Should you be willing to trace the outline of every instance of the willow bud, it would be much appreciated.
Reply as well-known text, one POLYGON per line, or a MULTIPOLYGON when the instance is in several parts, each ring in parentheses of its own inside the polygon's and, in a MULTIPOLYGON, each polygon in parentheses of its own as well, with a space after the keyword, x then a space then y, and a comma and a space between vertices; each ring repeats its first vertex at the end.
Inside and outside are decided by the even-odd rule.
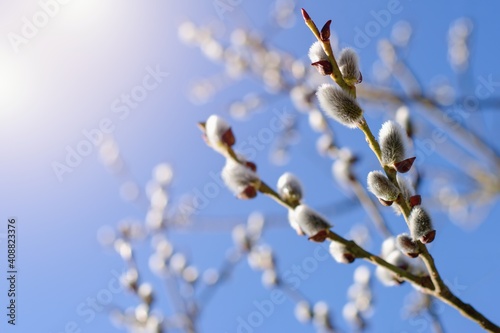
POLYGON ((396 122, 404 129, 407 135, 410 139, 413 135, 413 125, 412 121, 410 117, 410 113, 409 109, 406 105, 402 105, 404 106, 399 107, 395 115, 396 122))
POLYGON ((312 318, 312 310, 310 304, 306 301, 299 301, 296 305, 294 310, 295 316, 298 321, 302 323, 306 323, 310 321, 312 318))
POLYGON ((334 241, 332 241, 329 246, 329 251, 331 255, 334 259, 336 261, 339 263, 348 264, 354 262, 355 258, 354 254, 348 251, 346 247, 342 244, 334 241))
POLYGON ((343 90, 339 88, 336 88, 329 84, 323 84, 318 88, 317 95, 320 105, 324 112, 329 116, 340 123, 350 128, 356 128, 362 119, 363 115, 362 109, 353 97, 343 90))
POLYGON ((359 83, 361 78, 361 74, 359 70, 359 61, 358 57, 356 53, 353 49, 349 48, 344 48, 341 52, 339 57, 338 64, 340 70, 344 79, 348 85, 352 86, 357 83, 359 83))
POLYGON ((311 46, 308 53, 309 58, 312 63, 315 63, 321 61, 328 61, 328 57, 324 50, 322 45, 320 41, 315 41, 311 46))
POLYGON ((228 147, 235 145, 235 138, 231 128, 227 122, 222 118, 216 115, 211 115, 207 120, 205 124, 200 124, 200 127, 204 127, 206 138, 207 143, 215 150, 219 152, 224 154, 228 147))
POLYGON ((304 233, 295 219, 294 210, 290 209, 289 208, 288 215, 288 220, 291 227, 296 231, 297 235, 301 236, 305 235, 304 233))
POLYGON ((399 235, 398 235, 396 239, 396 244, 399 250, 403 253, 412 258, 416 258, 419 254, 419 250, 418 246, 408 234, 404 233, 399 235))
POLYGON ((233 160, 228 158, 224 167, 222 171, 222 178, 227 187, 240 199, 249 199, 255 197, 257 194, 257 190, 260 185, 260 180, 258 176, 252 169, 250 166, 243 165, 233 160))
POLYGON ((432 222, 430 217, 426 211, 420 206, 415 206, 412 210, 409 219, 410 229, 412 237, 414 241, 418 240, 425 244, 433 241, 435 237, 436 232, 433 228, 432 222))
POLYGON ((277 185, 277 189, 279 194, 281 198, 287 202, 298 202, 302 199, 303 193, 301 184, 297 177, 296 177, 291 173, 287 172, 282 175, 278 180, 277 185))
POLYGON ((293 218, 303 232, 310 237, 311 240, 323 242, 326 237, 326 232, 331 226, 324 217, 304 204, 301 204, 294 209, 293 218))
POLYGON ((371 171, 368 175, 367 179, 368 187, 369 191, 379 198, 385 201, 390 202, 396 200, 400 192, 398 188, 393 184, 391 182, 387 177, 387 176, 380 171, 371 171))
POLYGON ((321 43, 318 41, 313 43, 309 50, 308 55, 311 61, 311 65, 315 66, 319 73, 324 76, 332 74, 333 69, 329 59, 323 48, 321 43))
POLYGON ((407 136, 403 129, 396 122, 392 121, 386 121, 382 126, 379 132, 379 140, 382 156, 382 162, 386 165, 394 166, 395 163, 403 161, 405 158, 407 146, 407 136))
MULTIPOLYGON (((399 279, 393 272, 382 266, 377 266, 375 273, 377 277, 384 285, 389 286, 393 286, 401 284, 405 281, 399 279)), ((387 262, 404 270, 408 269, 409 265, 407 260, 405 256, 398 250, 394 250, 396 251, 391 252, 388 256, 384 258, 387 262)))

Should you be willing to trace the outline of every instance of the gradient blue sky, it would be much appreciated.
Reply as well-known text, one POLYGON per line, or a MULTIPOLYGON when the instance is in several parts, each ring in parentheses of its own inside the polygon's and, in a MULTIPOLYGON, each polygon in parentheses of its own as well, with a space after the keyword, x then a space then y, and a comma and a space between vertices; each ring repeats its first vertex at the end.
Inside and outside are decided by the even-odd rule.
MULTIPOLYGON (((162 162, 172 163, 175 173, 172 193, 176 198, 210 182, 209 172, 220 170, 224 161, 204 145, 195 123, 213 113, 227 114, 224 105, 251 90, 263 91, 255 81, 247 80, 229 88, 208 104, 196 107, 188 99, 188 89, 197 79, 221 72, 221 67, 205 59, 198 49, 183 45, 177 38, 177 26, 187 18, 200 25, 215 21, 225 27, 225 39, 234 27, 242 26, 259 31, 266 23, 273 1, 244 1, 220 20, 211 1, 124 1, 73 0, 64 5, 37 34, 15 52, 8 38, 9 32, 20 33, 24 17, 30 18, 41 9, 38 1, 22 0, 0 2, 0 190, 1 214, 0 233, 5 232, 7 218, 14 215, 18 220, 18 259, 19 271, 18 326, 8 327, 3 312, 0 317, 0 330, 8 332, 62 333, 69 322, 75 322, 83 332, 116 332, 104 310, 88 323, 75 309, 89 297, 94 297, 114 279, 113 272, 121 272, 123 265, 116 254, 102 249, 96 239, 96 231, 104 224, 115 226, 123 217, 144 218, 144 211, 121 201, 118 194, 119 182, 101 165, 96 148, 60 182, 52 170, 52 162, 65 160, 67 145, 74 148, 84 137, 82 131, 96 128, 104 118, 110 118, 114 127, 113 134, 132 173, 141 185, 146 184, 155 165, 162 162), (113 102, 142 81, 148 69, 158 67, 169 74, 125 120, 112 111, 113 102)), ((359 53, 366 80, 370 80, 370 66, 376 58, 376 39, 387 37, 393 24, 402 18, 413 24, 416 36, 407 58, 424 84, 441 75, 454 78, 447 62, 447 29, 452 21, 466 14, 475 21, 471 89, 475 88, 479 75, 500 80, 498 37, 500 7, 496 1, 422 1, 400 0, 401 12, 359 53)), ((450 222, 444 214, 434 212, 439 236, 431 248, 443 275, 453 285, 465 286, 460 295, 496 322, 500 323, 500 314, 493 303, 500 297, 498 256, 499 208, 495 207, 483 224, 468 233, 450 222)), ((291 170, 304 181, 308 204, 319 207, 346 198, 330 178, 330 162, 314 154, 315 137, 304 118, 300 123, 302 140, 293 150, 293 159, 283 168, 269 164, 267 148, 256 156, 261 176, 272 184, 283 171, 291 170)), ((206 310, 200 321, 200 332, 235 332, 238 316, 246 317, 254 309, 253 302, 269 299, 270 291, 262 287, 259 274, 250 270, 244 261, 206 310)), ((352 45, 358 28, 363 29, 373 18, 369 11, 387 8, 389 1, 322 1, 297 1, 297 8, 305 7, 318 23, 331 19, 343 45, 352 45)), ((356 264, 348 267, 327 260, 299 288, 313 300, 326 300, 333 310, 335 323, 345 331, 350 330, 340 315, 356 264)), ((371 319, 369 332, 426 332, 425 323, 405 320, 400 317, 403 300, 412 287, 386 288, 375 280, 376 311, 371 319)), ((187 252, 200 268, 218 267, 231 243, 229 232, 173 233, 173 240, 178 248, 187 252)), ((265 239, 276 251, 282 272, 310 256, 316 245, 296 237, 289 228, 275 228, 266 232, 265 239)), ((237 217, 243 220, 246 214, 257 209, 263 212, 285 216, 280 208, 264 198, 239 203, 227 190, 223 190, 200 215, 206 217, 237 217)), ((293 316, 293 303, 288 300, 281 304, 256 332, 313 332, 312 326, 301 326, 293 316)), ((298 16, 296 26, 272 36, 272 41, 297 57, 304 58, 313 39, 298 16)), ((233 121, 236 134, 244 139, 269 123, 272 109, 292 109, 291 102, 281 98, 246 123, 233 121)), ((451 308, 442 306, 442 319, 447 332, 480 332, 476 324, 462 318, 451 308)), ((498 147, 496 129, 499 119, 495 112, 471 115, 483 136, 498 147)), ((358 209, 341 216, 329 215, 340 233, 346 233, 354 222, 367 222, 365 214, 358 209)), ((337 127, 339 140, 361 154, 367 152, 361 134, 337 127)), ((376 160, 368 155, 356 172, 363 174, 376 167, 376 160)), ((119 293, 114 296, 113 304, 132 305, 130 295, 119 293)), ((3 277, 0 284, 0 308, 4 310, 6 285, 3 277)), ((376 127, 385 119, 379 112, 367 117, 376 127)), ((394 229, 403 230, 402 223, 386 211, 394 229)), ((6 262, 3 241, 0 256, 2 277, 6 262)), ((444 164, 433 157, 428 159, 430 166, 444 164)), ((146 245, 139 258, 148 259, 146 245)), ((424 187, 423 197, 430 196, 430 187, 424 187)))

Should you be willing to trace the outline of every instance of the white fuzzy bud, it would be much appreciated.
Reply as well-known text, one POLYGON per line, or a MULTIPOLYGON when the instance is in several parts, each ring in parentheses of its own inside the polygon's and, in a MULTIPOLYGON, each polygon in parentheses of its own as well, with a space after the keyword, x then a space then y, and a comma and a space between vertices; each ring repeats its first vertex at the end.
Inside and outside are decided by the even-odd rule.
POLYGON ((336 150, 335 144, 333 136, 328 134, 324 133, 317 139, 316 144, 316 148, 318 152, 321 156, 333 156, 336 150))
POLYGON ((346 321, 351 323, 355 325, 357 325, 362 322, 362 318, 360 312, 357 307, 355 303, 351 302, 349 302, 344 305, 342 312, 342 315, 346 321))
POLYGON ((328 305, 326 302, 320 301, 315 304, 313 308, 313 315, 314 323, 318 326, 324 328, 329 328, 333 327, 331 325, 329 312, 330 312, 328 305))
POLYGON ((312 317, 312 311, 310 306, 308 302, 306 301, 300 301, 296 304, 295 308, 294 313, 297 320, 302 323, 306 323, 310 321, 312 317))
POLYGON ((386 165, 392 165, 397 162, 403 161, 405 158, 407 146, 407 135, 400 125, 393 121, 386 121, 382 126, 379 132, 379 140, 382 156, 382 162, 386 165))
POLYGON ((381 252, 380 256, 383 258, 387 257, 390 253, 396 250, 397 250, 396 241, 395 237, 389 237, 385 239, 381 246, 381 252))
POLYGON ((311 62, 312 63, 313 63, 324 60, 328 60, 328 57, 319 41, 315 41, 311 46, 308 53, 309 58, 311 62))
POLYGON ((380 171, 372 171, 368 174, 367 181, 369 191, 379 198, 385 201, 395 201, 400 193, 398 188, 393 184, 391 182, 387 177, 387 176, 380 171))
POLYGON ((320 105, 324 112, 329 116, 340 123, 350 128, 356 128, 363 116, 363 112, 359 105, 353 97, 343 90, 339 88, 336 88, 329 84, 323 84, 318 88, 317 95, 320 105))
POLYGON ((336 261, 339 263, 347 264, 351 263, 355 260, 355 256, 350 252, 349 252, 343 244, 336 242, 332 241, 329 247, 329 251, 331 255, 334 259, 336 261))
POLYGON ((341 148, 343 149, 338 150, 337 158, 332 165, 332 170, 333 176, 337 182, 347 189, 350 189, 352 182, 355 178, 353 173, 352 166, 356 158, 350 150, 346 148, 341 148))
POLYGON ((303 193, 301 184, 297 177, 295 177, 292 173, 286 172, 278 179, 277 185, 277 189, 279 194, 281 198, 288 202, 297 202, 301 200, 303 196, 303 193))
POLYGON ((354 282, 361 285, 368 285, 370 281, 371 277, 371 273, 369 268, 367 266, 363 265, 358 267, 357 267, 354 272, 354 282))
POLYGON ((139 274, 136 268, 130 268, 127 272, 123 273, 120 279, 121 284, 126 288, 132 290, 137 290, 137 285, 139 277, 139 274))
POLYGON ((265 269, 263 273, 261 279, 262 279, 262 283, 265 287, 270 288, 275 287, 278 283, 278 277, 276 271, 273 269, 265 269))
POLYGON ((433 227, 431 219, 427 212, 420 206, 415 206, 412 210, 409 219, 410 229, 412 237, 414 241, 418 240, 425 244, 433 241, 436 233, 433 227))
POLYGON ((324 132, 327 127, 328 126, 326 121, 321 112, 320 110, 314 109, 309 112, 308 117, 310 128, 319 133, 320 133, 324 132))
POLYGON ((413 126, 411 121, 409 108, 406 105, 400 106, 396 112, 395 117, 396 122, 403 128, 409 137, 411 137, 413 130, 413 126))
POLYGON ((147 283, 144 283, 140 285, 138 289, 138 295, 143 299, 145 303, 149 305, 152 303, 153 299, 153 288, 151 284, 147 283))
POLYGON ((408 234, 404 233, 399 235, 398 235, 396 239, 396 244, 399 250, 410 257, 415 258, 419 255, 419 250, 418 246, 408 234))
POLYGON ((401 193, 404 199, 408 201, 412 195, 413 196, 415 194, 415 190, 410 180, 406 177, 402 176, 399 174, 397 174, 397 181, 399 186, 401 190, 401 193))
POLYGON ((339 57, 338 64, 340 70, 344 79, 348 84, 352 85, 358 82, 360 78, 359 63, 358 57, 356 53, 353 49, 349 48, 344 48, 341 52, 339 57))
MULTIPOLYGON (((393 272, 387 269, 382 266, 377 266, 375 273, 377 277, 384 285, 388 286, 392 286, 397 285, 402 283, 393 272)), ((407 269, 409 265, 405 257, 399 250, 395 250, 389 254, 386 258, 384 258, 387 262, 402 269, 407 269)))
POLYGON ((232 231, 232 237, 234 242, 237 247, 244 250, 244 251, 248 251, 252 246, 252 243, 247 232, 245 225, 241 224, 239 224, 234 227, 232 231))
POLYGON ((303 204, 301 204, 294 209, 293 217, 295 221, 299 226, 302 231, 307 235, 311 237, 315 236, 320 232, 328 229, 331 227, 325 218, 318 213, 307 206, 303 204))
POLYGON ((243 199, 255 197, 257 193, 256 191, 260 184, 260 180, 257 174, 252 170, 248 167, 241 164, 233 160, 228 158, 224 167, 222 171, 222 178, 227 187, 237 196, 243 199))
POLYGON ((294 210, 290 209, 289 208, 288 215, 288 220, 291 227, 295 230, 298 235, 304 235, 304 233, 295 219, 295 217, 294 210))
POLYGON ((234 137, 232 133, 231 128, 227 122, 222 118, 216 115, 211 115, 207 120, 205 124, 205 132, 208 143, 212 148, 221 153, 225 153, 225 151, 228 145, 231 146, 234 142, 234 137))

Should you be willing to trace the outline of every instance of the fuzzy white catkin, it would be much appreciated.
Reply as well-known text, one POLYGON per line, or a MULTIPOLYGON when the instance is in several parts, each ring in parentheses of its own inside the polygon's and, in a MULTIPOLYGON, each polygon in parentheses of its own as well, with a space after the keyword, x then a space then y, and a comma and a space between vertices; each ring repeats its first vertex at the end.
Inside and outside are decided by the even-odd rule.
POLYGON ((359 65, 359 61, 358 57, 356 53, 353 49, 349 48, 344 48, 341 52, 339 58, 338 65, 344 79, 350 84, 356 83, 360 77, 359 65))
POLYGON ((396 122, 405 130, 407 134, 412 131, 411 130, 412 124, 411 125, 410 113, 409 108, 405 105, 401 105, 396 112, 395 117, 396 122))
POLYGON ((353 153, 349 149, 345 148, 341 148, 341 149, 337 151, 337 158, 332 165, 332 172, 333 176, 338 183, 347 190, 351 190, 352 182, 354 178, 352 167, 355 157, 353 153))
POLYGON ((417 244, 413 242, 412 238, 408 234, 404 233, 399 235, 398 235, 396 239, 396 244, 399 250, 404 253, 410 255, 414 257, 419 254, 419 249, 417 244))
POLYGON ((414 187, 411 182, 407 177, 403 176, 398 173, 397 176, 397 181, 399 186, 401 190, 401 193, 404 199, 408 201, 412 195, 413 196, 415 193, 414 187))
POLYGON ((343 244, 336 242, 332 241, 329 246, 329 251, 334 260, 339 263, 347 264, 351 263, 354 259, 354 257, 346 248, 343 244))
POLYGON ((224 167, 222 171, 222 178, 227 187, 237 196, 241 194, 248 186, 252 186, 256 187, 260 184, 260 180, 257 174, 253 171, 247 167, 233 160, 228 158, 224 167))
POLYGON ((314 63, 323 60, 328 60, 328 57, 325 52, 320 42, 316 40, 311 46, 308 53, 309 58, 313 64, 314 63))
POLYGON ((342 312, 342 315, 344 319, 348 322, 352 323, 356 323, 359 317, 360 316, 359 311, 356 306, 353 302, 349 302, 344 305, 342 312))
POLYGON ((326 121, 321 112, 321 111, 320 111, 316 109, 310 111, 308 115, 309 125, 313 130, 319 133, 320 133, 324 132, 327 127, 328 126, 326 121))
POLYGON ((413 240, 420 240, 431 232, 433 231, 433 227, 431 219, 427 212, 420 206, 415 206, 412 210, 410 214, 409 219, 410 229, 413 240))
POLYGON ((381 128, 379 132, 379 140, 382 156, 382 162, 386 165, 391 165, 397 162, 399 162, 405 159, 406 152, 407 146, 407 135, 400 125, 395 122, 390 120, 384 123, 381 128))
POLYGON ((396 250, 397 250, 396 241, 395 237, 391 237, 393 236, 386 238, 383 242, 381 246, 381 255, 379 255, 383 258, 387 257, 390 253, 396 250))
POLYGON ((369 191, 379 198, 380 198, 386 201, 392 201, 396 200, 400 192, 398 188, 392 184, 385 174, 380 171, 372 171, 368 174, 367 181, 369 191))
POLYGON ((229 124, 222 118, 216 115, 211 115, 207 120, 205 124, 205 131, 207 139, 211 147, 216 150, 222 152, 224 149, 224 144, 222 140, 223 135, 227 132, 230 128, 229 124))
POLYGON ((291 227, 295 230, 298 235, 304 235, 304 233, 295 219, 295 214, 294 210, 290 209, 289 208, 288 215, 288 220, 291 227))
POLYGON ((292 173, 286 172, 278 179, 277 185, 277 189, 280 197, 287 201, 290 200, 294 201, 298 201, 302 199, 303 193, 302 186, 298 178, 294 175, 292 173))
POLYGON ((295 221, 299 226, 304 233, 309 236, 314 236, 319 233, 319 232, 330 228, 330 225, 324 217, 304 204, 301 204, 294 209, 293 217, 295 221))
POLYGON ((302 323, 306 323, 310 321, 312 317, 312 311, 310 306, 308 302, 306 301, 300 301, 296 304, 295 308, 294 313, 297 320, 302 323))
MULTIPOLYGON (((375 273, 377 277, 384 285, 389 286, 393 286, 398 284, 397 278, 395 274, 382 266, 377 266, 375 273)), ((393 265, 401 268, 408 267, 408 262, 406 258, 399 250, 395 250, 390 253, 384 259, 389 263, 393 265)))
POLYGON ((371 273, 369 268, 365 265, 361 265, 355 269, 353 276, 354 276, 354 281, 358 284, 364 285, 368 285, 371 277, 371 273))
POLYGON ((353 97, 340 88, 336 88, 329 84, 323 84, 318 88, 317 95, 320 105, 324 112, 329 116, 340 123, 350 128, 356 128, 363 116, 363 112, 359 105, 353 97))

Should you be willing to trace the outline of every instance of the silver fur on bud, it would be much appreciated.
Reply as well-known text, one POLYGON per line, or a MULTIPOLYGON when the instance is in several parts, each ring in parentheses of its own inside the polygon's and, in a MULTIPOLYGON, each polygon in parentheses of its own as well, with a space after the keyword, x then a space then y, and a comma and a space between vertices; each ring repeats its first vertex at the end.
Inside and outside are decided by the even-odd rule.
POLYGON ((334 259, 336 261, 339 263, 347 264, 351 263, 355 260, 355 256, 350 252, 346 249, 345 245, 342 244, 334 241, 332 241, 329 247, 329 251, 331 255, 334 259))
POLYGON ((346 148, 341 148, 337 153, 337 158, 332 166, 332 172, 334 177, 339 184, 348 190, 352 184, 353 180, 355 179, 352 168, 356 158, 350 150, 346 148))
POLYGON ((237 196, 239 196, 248 188, 253 188, 257 189, 260 184, 260 179, 256 173, 248 167, 241 164, 233 160, 228 158, 224 167, 222 171, 222 178, 227 187, 237 196))
POLYGON ((415 195, 415 190, 410 180, 406 177, 399 174, 397 174, 397 181, 399 186, 401 190, 402 195, 405 200, 409 201, 411 196, 415 195))
POLYGON ((420 206, 415 206, 412 210, 409 219, 410 229, 412 237, 414 241, 418 240, 425 244, 433 241, 436 233, 433 227, 431 219, 427 212, 420 206))
POLYGON ((359 64, 359 60, 357 54, 353 49, 349 48, 344 48, 341 52, 339 57, 338 64, 340 70, 345 81, 350 85, 352 85, 358 82, 360 78, 359 64))
MULTIPOLYGON (((398 279, 397 275, 393 273, 393 272, 382 266, 377 266, 375 273, 377 277, 384 285, 389 286, 393 286, 401 284, 404 280, 398 279)), ((409 265, 407 259, 399 250, 395 250, 387 255, 384 259, 389 263, 398 267, 404 270, 408 269, 409 265)))
POLYGON ((399 189, 391 183, 387 176, 380 171, 372 171, 368 174, 367 181, 369 191, 379 198, 388 201, 395 201, 400 193, 399 189))
POLYGON ((329 229, 331 226, 324 217, 304 204, 302 204, 294 208, 293 219, 304 233, 309 236, 312 237, 316 235, 320 232, 329 229))
POLYGON ((311 46, 309 50, 308 55, 312 63, 314 63, 323 60, 328 60, 328 57, 326 53, 325 53, 321 43, 319 41, 315 41, 311 46))
POLYGON ((414 258, 418 257, 419 253, 419 249, 418 246, 408 234, 404 233, 399 235, 398 235, 396 239, 396 244, 399 250, 410 257, 414 258))
POLYGON ((297 235, 302 236, 304 235, 304 233, 295 219, 294 210, 290 209, 289 208, 288 215, 288 220, 291 227, 296 231, 297 235))
POLYGON ((297 202, 301 200, 303 195, 303 192, 301 184, 297 177, 295 177, 292 173, 286 172, 278 179, 277 185, 277 189, 279 194, 281 198, 288 202, 297 202))
MULTIPOLYGON (((397 180, 403 199, 407 201, 409 205, 410 197, 414 195, 415 195, 415 190, 410 179, 398 173, 397 176, 397 180)), ((399 206, 395 205, 393 209, 396 215, 400 215, 402 214, 401 210, 399 206)))
POLYGON ((393 121, 386 121, 382 126, 379 132, 379 141, 382 154, 382 162, 386 165, 392 165, 397 162, 403 161, 405 158, 407 146, 407 135, 400 125, 393 121))
POLYGON ((400 106, 396 112, 395 117, 396 122, 405 130, 408 136, 408 137, 412 137, 413 133, 413 125, 410 117, 410 113, 409 108, 406 105, 400 106))
POLYGON ((340 123, 350 128, 356 128, 363 116, 363 112, 359 105, 353 97, 343 90, 335 87, 329 84, 323 84, 318 88, 317 95, 320 105, 324 112, 329 116, 340 123))
MULTIPOLYGON (((223 118, 216 115, 211 115, 207 120, 205 124, 205 129, 207 140, 210 146, 217 151, 223 154, 225 153, 226 147, 225 137, 226 133, 232 129, 227 122, 223 118)), ((232 137, 233 135, 231 132, 230 134, 232 137)))

